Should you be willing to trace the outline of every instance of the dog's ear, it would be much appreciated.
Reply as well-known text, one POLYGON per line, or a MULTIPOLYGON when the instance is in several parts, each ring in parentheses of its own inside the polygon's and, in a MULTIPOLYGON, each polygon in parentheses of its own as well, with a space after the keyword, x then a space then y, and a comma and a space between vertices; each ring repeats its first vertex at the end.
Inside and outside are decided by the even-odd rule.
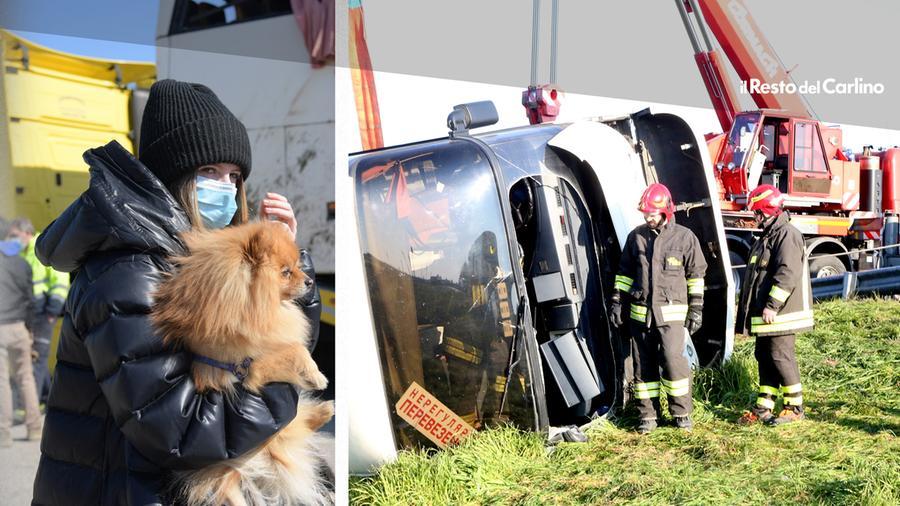
POLYGON ((267 250, 267 230, 263 227, 257 227, 247 238, 244 243, 243 249, 244 261, 250 265, 255 266, 261 262, 267 250))

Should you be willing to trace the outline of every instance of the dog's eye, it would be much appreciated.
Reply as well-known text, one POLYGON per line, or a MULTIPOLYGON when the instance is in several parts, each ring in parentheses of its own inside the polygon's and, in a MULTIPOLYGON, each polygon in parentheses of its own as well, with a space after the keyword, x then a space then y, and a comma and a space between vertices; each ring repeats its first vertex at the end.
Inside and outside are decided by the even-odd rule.
POLYGON ((284 267, 281 273, 283 277, 287 278, 291 277, 291 269, 288 267, 284 267))

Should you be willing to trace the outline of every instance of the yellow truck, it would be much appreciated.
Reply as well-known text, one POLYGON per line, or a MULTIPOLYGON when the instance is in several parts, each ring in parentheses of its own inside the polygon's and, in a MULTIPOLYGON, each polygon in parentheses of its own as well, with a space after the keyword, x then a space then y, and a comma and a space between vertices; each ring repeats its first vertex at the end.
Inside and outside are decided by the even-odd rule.
POLYGON ((88 187, 88 171, 81 154, 86 150, 106 143, 114 139, 132 151, 146 91, 155 79, 156 67, 151 63, 115 61, 72 55, 36 44, 6 30, 0 30, 0 60, 3 66, 0 81, 0 214, 8 218, 27 216, 40 231, 88 187))
MULTIPOLYGON (((0 60, 2 64, 0 83, 0 214, 9 219, 20 216, 30 217, 37 230, 42 230, 87 188, 89 175, 81 154, 88 149, 105 144, 114 139, 133 152, 147 91, 155 78, 156 68, 152 63, 115 61, 71 55, 36 44, 6 30, 0 30, 0 60)), ((57 324, 48 364, 53 370, 59 328, 57 324)))

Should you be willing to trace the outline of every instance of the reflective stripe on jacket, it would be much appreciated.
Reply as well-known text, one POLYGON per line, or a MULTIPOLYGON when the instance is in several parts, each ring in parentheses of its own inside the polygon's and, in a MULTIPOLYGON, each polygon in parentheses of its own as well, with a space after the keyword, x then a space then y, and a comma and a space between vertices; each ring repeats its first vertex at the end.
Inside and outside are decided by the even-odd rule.
POLYGON ((648 313, 657 325, 676 322, 683 323, 687 315, 689 298, 702 305, 704 278, 707 266, 699 241, 692 231, 673 221, 662 226, 658 233, 650 229, 646 224, 636 227, 627 237, 614 288, 631 296, 630 318, 640 322, 647 322, 648 313))
POLYGON ((34 311, 39 314, 44 314, 52 316, 58 316, 62 314, 65 301, 69 288, 69 274, 59 272, 50 267, 43 265, 37 257, 35 249, 39 231, 31 240, 27 248, 22 250, 21 255, 31 266, 34 304, 34 311))
POLYGON ((781 213, 755 242, 751 250, 743 280, 736 324, 738 333, 762 336, 771 336, 791 334, 811 329, 814 323, 809 270, 802 233, 790 224, 788 213, 781 213), (777 311, 776 320, 768 325, 762 321, 762 311, 766 308, 777 311))

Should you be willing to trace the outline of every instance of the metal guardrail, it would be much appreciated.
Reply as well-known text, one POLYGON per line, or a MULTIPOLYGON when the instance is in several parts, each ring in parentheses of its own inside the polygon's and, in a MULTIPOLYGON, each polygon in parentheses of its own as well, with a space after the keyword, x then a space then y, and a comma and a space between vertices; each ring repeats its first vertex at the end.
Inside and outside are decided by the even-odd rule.
POLYGON ((848 272, 841 275, 812 279, 812 297, 817 301, 840 297, 845 300, 855 295, 880 295, 885 296, 900 294, 900 267, 889 267, 859 272, 848 272))
POLYGON ((842 298, 845 275, 827 276, 826 277, 811 279, 813 300, 818 301, 840 297, 842 298))

